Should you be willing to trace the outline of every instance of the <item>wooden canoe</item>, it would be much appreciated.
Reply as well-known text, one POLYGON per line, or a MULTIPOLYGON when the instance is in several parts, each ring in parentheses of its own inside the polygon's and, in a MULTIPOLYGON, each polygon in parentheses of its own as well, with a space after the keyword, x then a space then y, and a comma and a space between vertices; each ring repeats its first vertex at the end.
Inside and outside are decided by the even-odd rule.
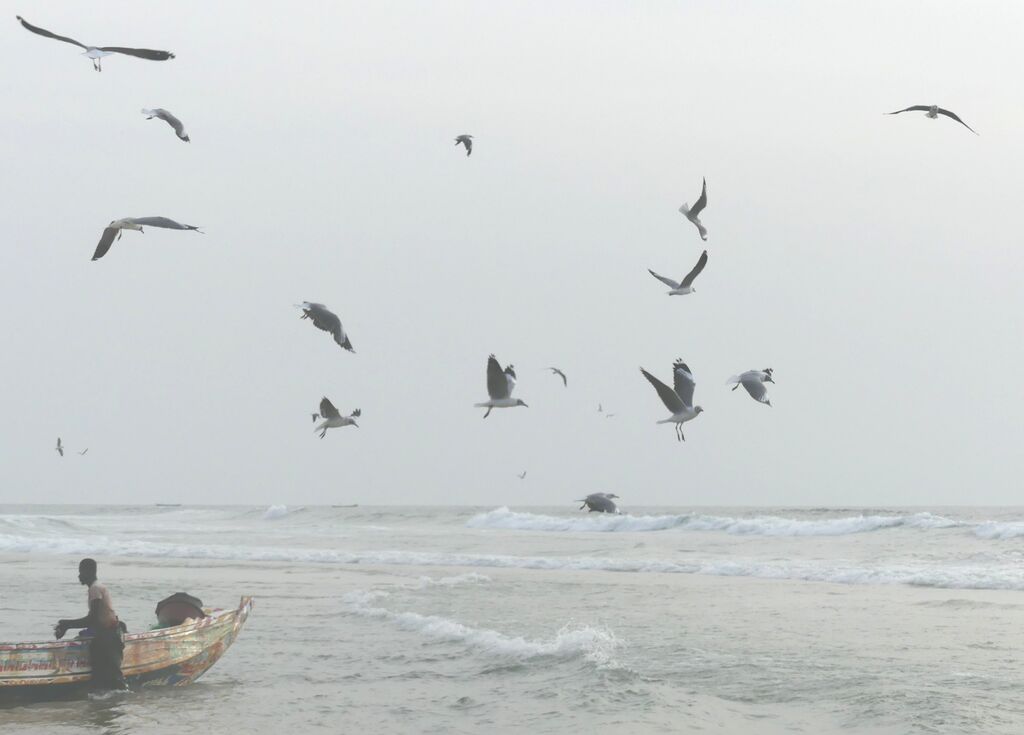
MULTIPOLYGON (((250 613, 253 602, 252 597, 242 597, 238 609, 214 612, 203 620, 178 626, 125 636, 122 671, 131 690, 155 686, 182 686, 192 683, 210 668, 234 641, 250 613)), ((32 643, 0 644, 0 704, 80 698, 88 694, 90 674, 88 653, 89 639, 32 643)))

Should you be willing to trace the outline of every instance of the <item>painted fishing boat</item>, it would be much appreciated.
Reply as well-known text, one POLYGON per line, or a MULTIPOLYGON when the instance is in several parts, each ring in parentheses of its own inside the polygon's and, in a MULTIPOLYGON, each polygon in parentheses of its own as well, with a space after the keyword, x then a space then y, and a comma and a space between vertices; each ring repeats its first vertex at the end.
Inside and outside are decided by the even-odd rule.
MULTIPOLYGON (((206 618, 181 625, 140 633, 125 635, 122 671, 131 690, 157 686, 184 686, 196 680, 217 661, 234 641, 250 613, 253 602, 252 597, 242 597, 238 609, 213 612, 206 618)), ((80 698, 88 694, 90 675, 88 650, 89 639, 33 643, 0 644, 0 704, 80 698)))

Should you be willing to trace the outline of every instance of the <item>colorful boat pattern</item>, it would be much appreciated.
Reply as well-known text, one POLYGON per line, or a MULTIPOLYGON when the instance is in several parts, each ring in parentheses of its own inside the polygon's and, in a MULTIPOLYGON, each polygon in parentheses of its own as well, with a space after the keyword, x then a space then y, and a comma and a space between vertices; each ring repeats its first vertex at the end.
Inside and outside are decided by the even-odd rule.
MULTIPOLYGON (((250 597, 242 597, 237 610, 216 611, 203 620, 178 626, 125 636, 122 671, 131 690, 156 686, 183 686, 193 682, 214 664, 234 641, 250 613, 254 599, 250 597)), ((88 651, 89 639, 33 643, 0 644, 0 704, 79 698, 88 694, 90 674, 88 651)))

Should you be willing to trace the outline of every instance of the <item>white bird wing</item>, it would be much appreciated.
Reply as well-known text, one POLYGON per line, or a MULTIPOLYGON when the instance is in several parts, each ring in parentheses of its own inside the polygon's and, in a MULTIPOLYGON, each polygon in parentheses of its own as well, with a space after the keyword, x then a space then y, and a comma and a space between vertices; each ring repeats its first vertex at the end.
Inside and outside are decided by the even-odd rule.
POLYGON ((15 16, 25 29, 33 33, 46 37, 65 42, 87 49, 85 45, 71 38, 58 35, 54 33, 33 25, 24 20, 21 16, 15 16))
POLYGON ((754 378, 748 378, 741 381, 741 383, 751 397, 762 403, 768 403, 767 393, 767 389, 765 385, 760 379, 754 378))
POLYGON ((340 418, 340 413, 327 397, 323 397, 320 404, 320 415, 325 419, 335 419, 340 418))
POLYGON ((150 216, 148 217, 126 218, 127 221, 138 225, 180 230, 198 230, 198 227, 179 223, 169 218, 157 216, 150 216))
POLYGON ((684 412, 687 407, 674 390, 641 367, 640 370, 643 375, 653 386, 667 409, 673 414, 679 414, 684 412))
POLYGON ((676 393, 688 409, 693 407, 693 398, 695 383, 692 373, 686 364, 681 361, 676 361, 673 366, 674 389, 676 393))
POLYGON ((683 287, 687 287, 691 286, 696 277, 700 274, 706 265, 708 258, 708 256, 706 249, 702 254, 693 268, 683 279, 680 285, 683 287))
POLYGON ((168 111, 162 108, 156 108, 151 110, 143 108, 142 113, 150 117, 148 118, 156 117, 167 122, 174 130, 177 136, 183 140, 188 140, 188 136, 184 133, 184 125, 177 117, 168 111))
POLYGON ((936 113, 944 115, 958 122, 966 127, 973 133, 978 134, 975 130, 968 125, 954 113, 948 110, 938 108, 936 113))
POLYGON ((510 383, 493 353, 489 357, 487 365, 487 386, 488 394, 492 400, 499 400, 508 398, 511 392, 510 383))
POLYGON ((120 230, 117 228, 107 227, 104 230, 94 252, 92 259, 94 261, 100 259, 108 252, 120 230))
POLYGON ((702 210, 706 207, 707 203, 706 178, 705 180, 704 178, 702 186, 702 192, 699 198, 690 210, 690 214, 694 217, 698 216, 702 210))
POLYGON ((654 277, 673 289, 679 288, 680 284, 673 280, 660 275, 648 268, 650 274, 654 277))

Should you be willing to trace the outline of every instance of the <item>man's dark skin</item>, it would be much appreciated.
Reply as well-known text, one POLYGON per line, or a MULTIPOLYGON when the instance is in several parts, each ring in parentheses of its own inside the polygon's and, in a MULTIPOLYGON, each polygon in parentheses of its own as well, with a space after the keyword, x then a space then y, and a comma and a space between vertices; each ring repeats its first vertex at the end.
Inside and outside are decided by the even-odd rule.
MULTIPOLYGON (((89 613, 84 617, 76 619, 60 619, 54 628, 55 637, 59 640, 63 637, 68 629, 93 628, 97 627, 97 620, 99 613, 98 608, 101 603, 98 599, 90 602, 89 613)), ((78 577, 80 584, 88 587, 97 580, 96 569, 90 565, 80 564, 78 577)))
MULTIPOLYGON (((60 619, 54 628, 55 637, 60 640, 68 629, 90 628, 94 634, 89 645, 89 653, 92 676, 91 684, 94 690, 122 690, 127 688, 120 669, 123 647, 119 623, 113 628, 104 628, 102 624, 103 611, 103 601, 96 599, 89 601, 89 612, 86 616, 76 619, 60 619)), ((93 559, 83 559, 79 565, 78 579, 81 584, 88 587, 97 581, 97 565, 93 559)))

